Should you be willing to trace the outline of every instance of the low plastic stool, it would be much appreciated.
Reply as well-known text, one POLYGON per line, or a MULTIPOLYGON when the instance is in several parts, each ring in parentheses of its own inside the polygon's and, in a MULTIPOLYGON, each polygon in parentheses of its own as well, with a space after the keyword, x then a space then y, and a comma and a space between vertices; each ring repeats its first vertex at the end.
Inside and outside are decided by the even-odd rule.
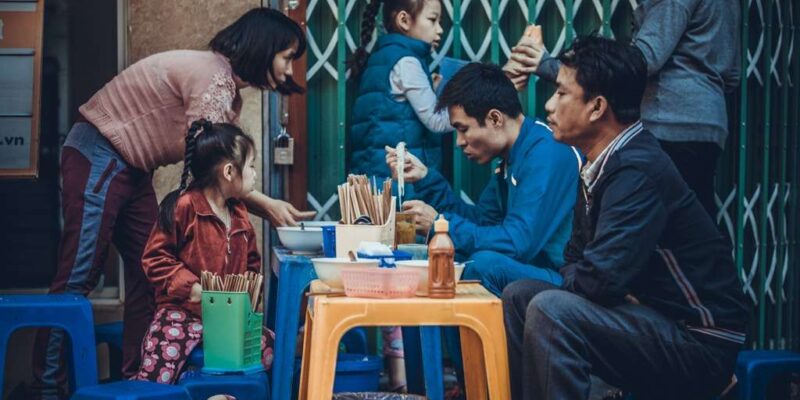
POLYGON ((741 351, 738 356, 736 370, 736 376, 739 383, 739 400, 756 400, 765 398, 768 385, 773 378, 782 373, 795 372, 800 372, 800 353, 781 351, 741 351))
POLYGON ((95 343, 98 345, 103 343, 107 344, 109 352, 109 376, 112 381, 122 380, 122 375, 121 371, 122 365, 122 347, 123 323, 119 321, 110 323, 100 324, 94 326, 95 338, 95 343))
POLYGON ((230 374, 220 375, 204 374, 198 371, 194 371, 185 374, 179 381, 179 385, 185 389, 193 400, 205 400, 214 395, 223 394, 233 396, 238 400, 262 400, 269 399, 269 387, 267 374, 263 372, 251 374, 230 374))
POLYGON ((187 367, 191 367, 195 368, 200 369, 204 366, 204 354, 203 350, 202 345, 199 345, 193 349, 193 350, 190 354, 186 364, 187 367))
MULTIPOLYGON (((382 357, 365 354, 339 353, 337 356, 336 369, 336 375, 333 390, 334 394, 352 392, 377 392, 379 388, 380 374, 383 367, 382 357)), ((302 358, 295 358, 294 372, 293 395, 296 397, 299 390, 300 378, 300 373, 302 362, 302 358)))
POLYGON ((126 381, 128 380, 81 388, 72 396, 71 400, 192 400, 188 393, 182 386, 162 384, 146 381, 126 381))
POLYGON ((4 386, 6 351, 11 334, 18 329, 33 327, 50 327, 63 329, 71 341, 72 356, 68 357, 71 387, 77 389, 97 384, 96 352, 93 327, 93 317, 91 305, 85 297, 79 295, 63 294, 54 294, 50 295, 0 295, 0 388, 4 386))
MULTIPOLYGON (((464 358, 467 398, 502 400, 510 399, 508 359, 501 301, 478 284, 463 284, 457 286, 457 294, 454 299, 442 300, 423 298, 385 299, 370 299, 328 296, 323 294, 312 297, 306 312, 300 391, 300 399, 318 400, 331 398, 335 371, 337 345, 345 332, 355 326, 440 326, 459 325, 464 358)), ((317 291, 318 282, 313 282, 312 291, 317 291)))
POLYGON ((368 353, 367 349, 368 345, 366 330, 362 328, 356 328, 350 330, 343 336, 342 341, 346 350, 346 353, 364 354, 368 353))

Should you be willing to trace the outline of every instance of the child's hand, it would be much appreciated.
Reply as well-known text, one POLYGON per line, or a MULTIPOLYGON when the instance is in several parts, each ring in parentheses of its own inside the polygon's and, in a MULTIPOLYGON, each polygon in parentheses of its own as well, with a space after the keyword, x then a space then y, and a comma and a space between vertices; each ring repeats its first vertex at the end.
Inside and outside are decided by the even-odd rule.
POLYGON ((192 287, 188 301, 191 303, 198 303, 201 301, 202 295, 202 287, 199 283, 195 282, 192 287))
MULTIPOLYGON (((404 166, 404 179, 406 183, 414 183, 426 177, 429 169, 416 157, 407 150, 404 157, 405 161, 404 166)), ((384 147, 386 151, 385 160, 392 173, 392 178, 397 180, 397 156, 396 149, 389 146, 384 147)))
POLYGON ((437 91, 440 84, 442 80, 442 78, 441 74, 435 73, 434 72, 431 76, 432 82, 432 86, 434 91, 437 91))

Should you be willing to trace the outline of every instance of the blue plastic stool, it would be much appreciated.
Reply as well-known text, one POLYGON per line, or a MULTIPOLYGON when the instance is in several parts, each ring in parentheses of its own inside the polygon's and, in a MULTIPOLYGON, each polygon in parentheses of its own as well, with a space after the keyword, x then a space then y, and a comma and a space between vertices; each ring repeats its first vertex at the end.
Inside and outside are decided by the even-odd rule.
POLYGON ((366 354, 368 353, 367 349, 368 345, 366 330, 363 328, 356 328, 346 332, 341 341, 344 345, 347 353, 366 354))
POLYGON ((380 357, 362 354, 352 354, 342 353, 337 356, 336 373, 334 381, 334 393, 349 392, 374 392, 378 390, 380 375, 383 365, 380 357))
MULTIPOLYGON (((336 370, 334 382, 333 393, 354 392, 377 392, 379 387, 380 373, 383 367, 381 357, 364 354, 339 353, 337 357, 336 370)), ((299 384, 299 379, 301 367, 301 358, 296 358, 294 364, 293 387, 293 395, 296 395, 299 384)))
POLYGON ((188 367, 195 367, 200 370, 204 365, 204 354, 203 350, 202 345, 198 345, 200 346, 195 347, 190 354, 186 364, 184 364, 188 367))
POLYGON ((69 356, 71 388, 79 389, 97 384, 96 352, 93 327, 93 317, 91 305, 85 297, 79 295, 63 294, 51 295, 6 295, 0 296, 0 388, 2 388, 5 375, 5 364, 8 342, 12 333, 18 329, 32 327, 51 327, 63 329, 71 340, 72 357, 69 356))
POLYGON ((275 342, 272 372, 272 399, 290 399, 294 370, 293 366, 295 355, 296 337, 298 331, 301 305, 305 291, 311 281, 317 278, 309 258, 287 255, 280 255, 280 266, 278 283, 277 298, 275 306, 275 342))
POLYGON ((104 343, 108 344, 109 346, 113 346, 117 349, 122 349, 123 325, 122 321, 112 322, 113 323, 99 324, 94 326, 95 340, 97 344, 104 343))
POLYGON ((188 392, 181 386, 162 384, 146 381, 126 381, 128 380, 81 388, 70 398, 73 400, 192 400, 188 392))
POLYGON ((98 345, 104 343, 108 345, 109 353, 109 375, 111 381, 117 381, 122 379, 122 349, 123 323, 119 321, 105 324, 99 324, 94 326, 95 338, 95 343, 98 345))
POLYGON ((269 387, 267 374, 263 372, 251 374, 232 374, 218 375, 204 374, 197 371, 184 374, 179 383, 190 395, 193 400, 204 400, 214 395, 221 394, 225 394, 233 396, 239 400, 245 400, 254 399, 262 400, 269 399, 269 387))
MULTIPOLYGON (((310 259, 303 257, 281 254, 279 276, 277 288, 277 300, 274 308, 275 314, 275 337, 273 365, 271 370, 272 388, 272 399, 289 399, 291 395, 294 372, 293 366, 295 355, 296 338, 300 321, 301 306, 306 289, 317 277, 310 259)), ((343 339, 348 352, 361 352, 366 353, 366 335, 363 329, 355 329, 348 332, 343 339)))
POLYGON ((739 400, 752 400, 763 399, 766 395, 767 387, 772 379, 776 376, 782 373, 795 372, 800 372, 800 353, 781 351, 743 351, 738 355, 736 370, 736 376, 740 387, 739 400))

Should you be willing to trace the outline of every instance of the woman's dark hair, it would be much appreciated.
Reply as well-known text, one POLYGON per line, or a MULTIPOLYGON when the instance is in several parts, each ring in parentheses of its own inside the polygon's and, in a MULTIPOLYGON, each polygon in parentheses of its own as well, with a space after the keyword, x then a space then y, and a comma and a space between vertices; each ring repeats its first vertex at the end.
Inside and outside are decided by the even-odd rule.
POLYGON ((168 194, 161 202, 158 223, 160 228, 166 232, 171 233, 174 227, 174 214, 177 201, 180 195, 188 189, 202 189, 216 184, 217 180, 216 167, 225 162, 231 162, 238 170, 241 175, 248 157, 251 153, 255 156, 255 144, 252 138, 235 125, 227 123, 218 123, 214 124, 204 119, 192 123, 187 135, 183 171, 178 189, 168 194))
POLYGON ((622 123, 632 123, 640 118, 640 106, 647 80, 647 66, 643 55, 637 47, 610 39, 594 35, 577 39, 572 46, 558 57, 562 65, 576 70, 576 81, 584 91, 584 101, 589 101, 592 97, 601 96, 606 98, 617 120, 622 123))
MULTIPOLYGON (((268 72, 277 83, 272 66, 275 56, 280 52, 287 50, 293 45, 297 45, 297 51, 294 56, 295 60, 303 56, 306 48, 306 41, 305 34, 301 26, 290 18, 277 10, 262 7, 249 10, 233 23, 217 33, 208 45, 210 49, 229 58, 234 73, 245 82, 262 89, 274 89, 269 86, 267 76, 268 72)), ((279 84, 275 90, 283 94, 303 93, 304 89, 295 83, 291 77, 287 77, 286 81, 279 84)))
POLYGON ((438 100, 436 107, 436 112, 452 106, 459 106, 463 107, 465 114, 477 120, 480 126, 484 126, 486 117, 491 109, 496 109, 512 118, 518 117, 522 112, 522 107, 513 84, 498 65, 474 62, 468 64, 459 70, 446 84, 438 100))
POLYGON ((427 0, 371 0, 362 15, 360 40, 360 44, 354 53, 353 59, 349 62, 352 76, 358 76, 363 70, 366 64, 369 54, 366 48, 371 39, 375 26, 376 18, 380 8, 381 3, 383 3, 383 25, 389 33, 397 33, 399 30, 395 23, 395 16, 402 11, 406 11, 412 18, 416 18, 422 11, 427 0))

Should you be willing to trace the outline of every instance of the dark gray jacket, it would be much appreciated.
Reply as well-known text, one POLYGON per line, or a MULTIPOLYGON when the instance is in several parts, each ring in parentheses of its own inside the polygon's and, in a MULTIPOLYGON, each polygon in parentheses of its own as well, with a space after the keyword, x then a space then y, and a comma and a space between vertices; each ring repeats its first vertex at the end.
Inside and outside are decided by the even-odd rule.
POLYGON ((560 270, 564 279, 563 288, 601 304, 610 306, 624 302, 624 295, 631 294, 644 304, 685 326, 700 339, 736 344, 743 344, 748 308, 732 257, 730 243, 720 233, 712 220, 683 180, 672 162, 652 135, 645 130, 628 139, 625 144, 609 156, 589 195, 585 196, 581 187, 574 213, 572 235, 565 251, 565 266, 560 270))

